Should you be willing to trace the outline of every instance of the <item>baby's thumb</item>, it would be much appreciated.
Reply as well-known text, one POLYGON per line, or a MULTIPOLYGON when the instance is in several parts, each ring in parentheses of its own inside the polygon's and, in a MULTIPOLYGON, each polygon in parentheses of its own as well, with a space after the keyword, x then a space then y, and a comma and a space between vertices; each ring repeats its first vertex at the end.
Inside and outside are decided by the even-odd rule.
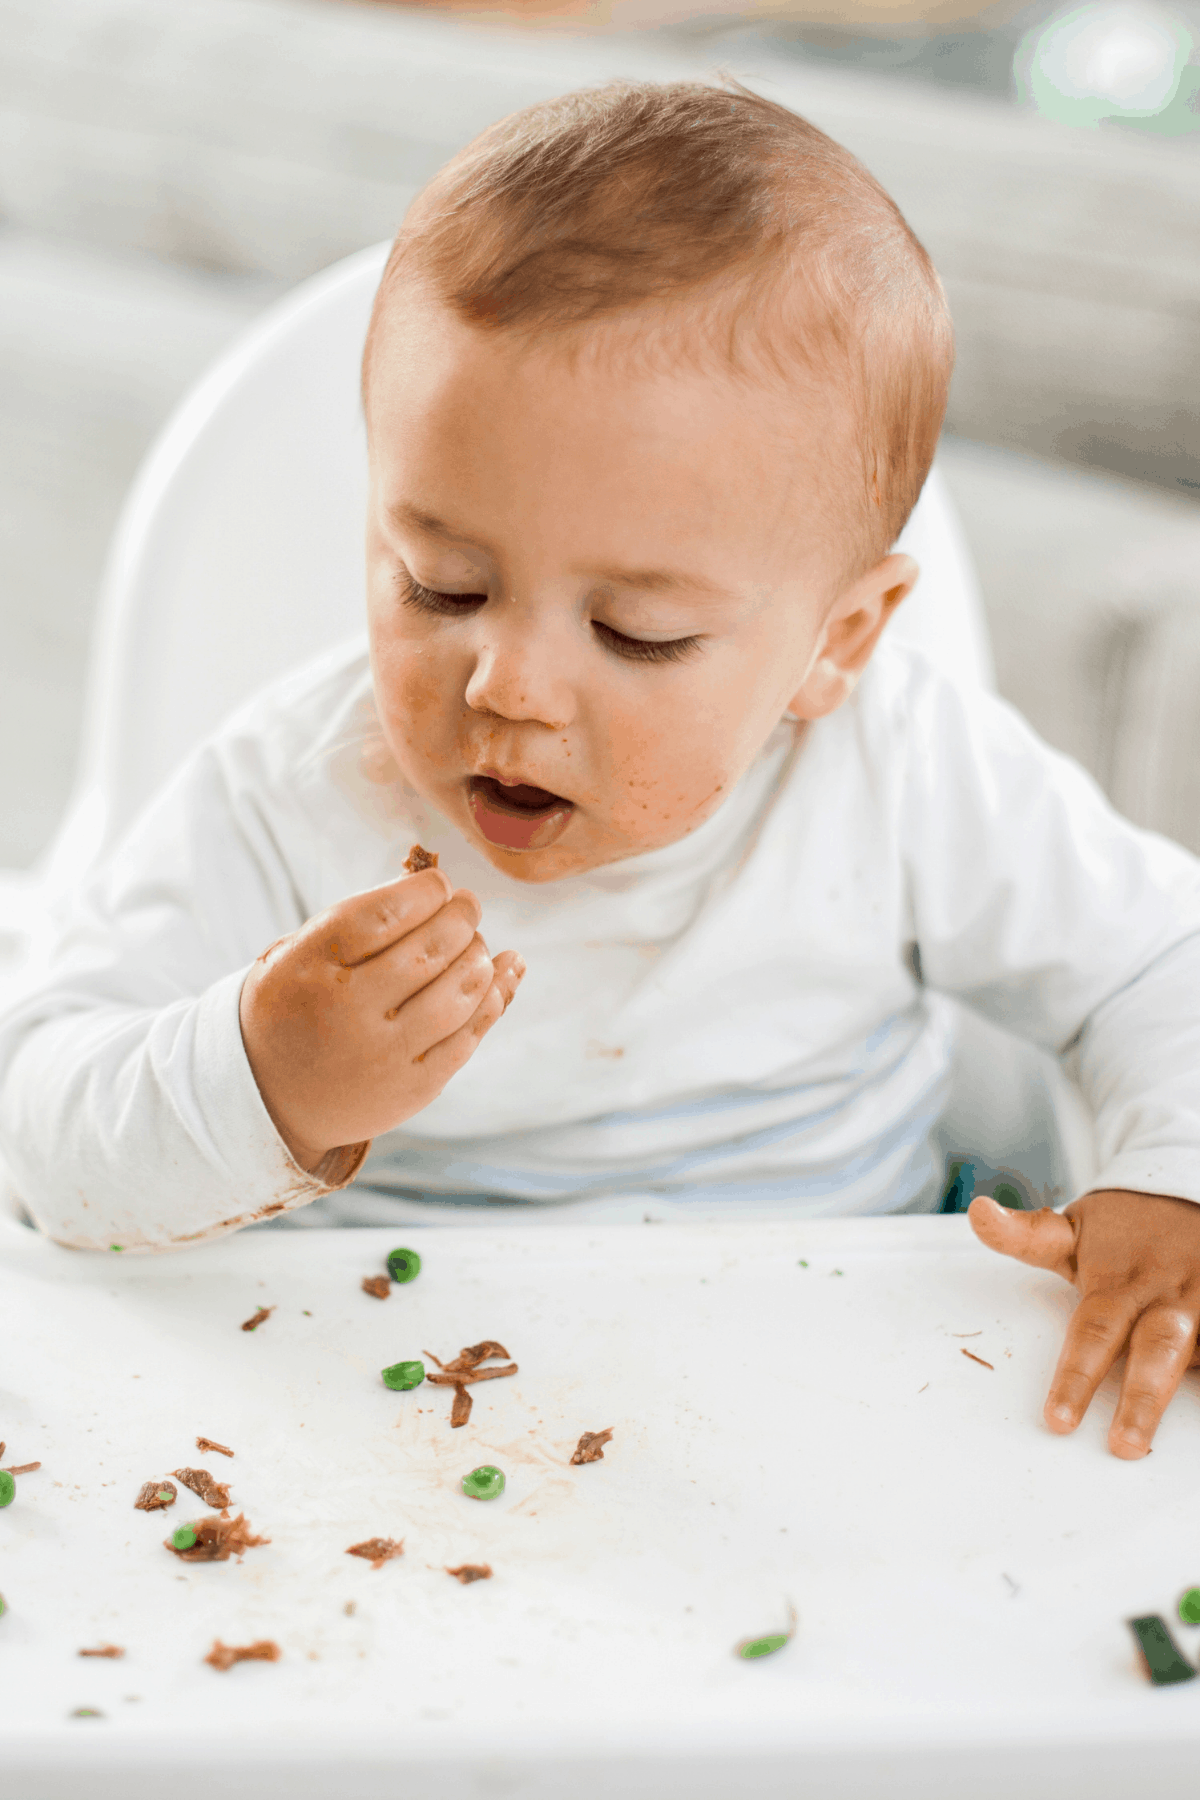
POLYGON ((1010 1209, 987 1197, 979 1196, 971 1204, 967 1212, 973 1229, 982 1242, 994 1251, 1011 1256, 1028 1264, 1050 1270, 1071 1281, 1074 1276, 1075 1229, 1070 1218, 1049 1208, 1031 1212, 1010 1209))

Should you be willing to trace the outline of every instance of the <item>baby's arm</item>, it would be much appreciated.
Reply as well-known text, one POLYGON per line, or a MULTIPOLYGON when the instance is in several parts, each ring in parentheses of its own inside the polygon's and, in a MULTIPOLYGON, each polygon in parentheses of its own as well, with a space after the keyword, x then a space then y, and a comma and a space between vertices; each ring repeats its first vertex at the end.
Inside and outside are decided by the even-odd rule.
POLYGON ((990 1247, 1062 1274, 1081 1294, 1044 1410, 1048 1426, 1059 1433, 1075 1429, 1102 1378, 1125 1348, 1130 1351, 1108 1445, 1123 1458, 1141 1457, 1196 1348, 1200 1313, 1200 863, 1177 846, 1133 827, 1114 813, 1086 774, 1039 742, 1015 713, 988 696, 957 693, 943 685, 927 691, 910 739, 908 841, 916 934, 925 978, 1070 1061, 1095 1117, 1099 1167, 1095 1186, 1061 1213, 1012 1214, 982 1198, 970 1209, 973 1227, 990 1247))
POLYGON ((331 855, 295 802, 295 784, 274 779, 258 727, 202 749, 147 813, 107 866, 71 904, 52 963, 28 982, 0 1022, 0 1145, 9 1189, 47 1235, 72 1246, 108 1250, 154 1249, 197 1241, 303 1205, 353 1178, 370 1134, 426 1105, 512 995, 516 959, 498 959, 493 972, 476 932, 478 905, 432 870, 358 896, 306 926, 303 890, 331 855), (240 995, 248 976, 247 1017, 253 1068, 240 1025, 240 995), (347 948, 343 967, 327 954, 334 937, 347 948), (390 1086, 391 1110, 378 1104, 383 1085, 390 1086), (372 994, 384 1001, 370 1020, 372 994))

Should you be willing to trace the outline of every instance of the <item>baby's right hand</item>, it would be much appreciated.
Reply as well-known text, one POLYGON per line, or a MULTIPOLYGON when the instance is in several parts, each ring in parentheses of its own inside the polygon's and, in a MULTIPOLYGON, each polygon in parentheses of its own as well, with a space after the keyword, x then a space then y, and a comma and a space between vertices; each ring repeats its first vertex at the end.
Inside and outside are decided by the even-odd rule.
POLYGON ((264 1103, 294 1159, 310 1172, 333 1150, 361 1143, 393 1128, 431 1103, 507 1007, 526 969, 518 954, 506 951, 493 960, 477 930, 482 908, 469 890, 454 891, 444 872, 430 868, 338 903, 265 951, 245 979, 239 1004, 243 1042, 264 1103))

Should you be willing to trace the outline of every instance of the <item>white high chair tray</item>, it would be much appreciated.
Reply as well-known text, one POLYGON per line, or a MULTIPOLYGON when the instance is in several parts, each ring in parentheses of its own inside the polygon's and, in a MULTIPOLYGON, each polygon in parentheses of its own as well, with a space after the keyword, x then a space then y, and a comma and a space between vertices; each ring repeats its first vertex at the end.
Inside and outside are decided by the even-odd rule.
MULTIPOLYGON (((1200 1395, 1192 1375, 1143 1463, 1119 1463, 1103 1447, 1115 1389, 1111 1381, 1074 1438, 1052 1438, 1039 1416, 1072 1298, 1064 1283, 987 1254, 958 1217, 800 1223, 254 1233, 162 1258, 72 1254, 12 1226, 0 1259, 6 1464, 42 1460, 0 1516, 0 1768, 21 1800, 94 1799, 458 1800, 486 1793, 563 1800, 918 1795, 924 1800, 1120 1800, 1193 1775, 1200 1744, 1200 1681, 1155 1690, 1140 1674, 1126 1617, 1173 1610, 1180 1589, 1200 1581, 1200 1395), (208 1510, 182 1487, 170 1512, 135 1512, 138 1488, 184 1465, 207 1467, 270 1543, 226 1564, 183 1564, 162 1545, 171 1528, 208 1510), (389 1392, 378 1371, 428 1350, 445 1360, 486 1336, 509 1348, 520 1374, 476 1387, 470 1424, 451 1430, 447 1389, 389 1392), (359 1287, 406 1238, 425 1259, 421 1275, 380 1302, 359 1287), (216 1637, 232 1645, 273 1638, 283 1658, 217 1672, 202 1660, 216 1637), (791 1603, 799 1626, 785 1650, 754 1663, 733 1654, 738 1639, 784 1628, 791 1603), (457 1484, 481 1462, 506 1470, 503 1498, 472 1502, 457 1484), (369 1536, 404 1538, 404 1556, 375 1569, 345 1550, 369 1536), (580 1433, 614 1429, 602 1462, 569 1465, 580 1433), (445 1569, 490 1562, 495 1577, 462 1587, 445 1569), (81 1647, 124 1645, 123 1660, 80 1660, 81 1647), (195 1448, 200 1433, 234 1448, 234 1460, 195 1448), (252 1334, 238 1327, 260 1304, 275 1309, 252 1334)), ((1173 1625, 1193 1663, 1200 1631, 1173 1625)))

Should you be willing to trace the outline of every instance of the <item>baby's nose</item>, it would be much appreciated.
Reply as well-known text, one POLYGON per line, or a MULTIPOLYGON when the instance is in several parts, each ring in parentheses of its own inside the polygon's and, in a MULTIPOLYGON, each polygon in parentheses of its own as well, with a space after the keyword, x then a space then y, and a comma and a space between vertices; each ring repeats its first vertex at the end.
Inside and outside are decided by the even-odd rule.
POLYGON ((512 721, 538 723, 562 731, 573 721, 576 709, 574 691, 561 665, 561 658, 550 654, 548 648, 527 640, 505 645, 488 644, 481 649, 464 695, 471 710, 512 721))

